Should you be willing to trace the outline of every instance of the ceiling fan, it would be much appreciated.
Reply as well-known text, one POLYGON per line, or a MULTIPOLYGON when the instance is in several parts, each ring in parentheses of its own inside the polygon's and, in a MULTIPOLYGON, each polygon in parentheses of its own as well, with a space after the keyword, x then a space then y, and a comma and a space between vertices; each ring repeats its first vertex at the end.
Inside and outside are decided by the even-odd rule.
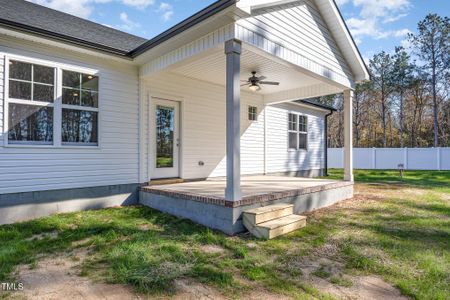
POLYGON ((261 85, 273 85, 277 86, 281 83, 277 82, 267 81, 263 81, 267 78, 264 76, 257 77, 256 74, 258 73, 254 71, 251 74, 253 75, 247 79, 249 80, 243 82, 246 82, 241 85, 242 86, 246 86, 248 85, 250 90, 254 91, 258 91, 261 90, 261 85))

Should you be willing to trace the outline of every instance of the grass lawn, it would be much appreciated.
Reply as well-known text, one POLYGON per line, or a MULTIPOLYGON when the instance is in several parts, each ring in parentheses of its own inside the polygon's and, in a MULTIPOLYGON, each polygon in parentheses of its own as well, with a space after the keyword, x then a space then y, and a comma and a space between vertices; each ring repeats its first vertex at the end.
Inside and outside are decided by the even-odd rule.
MULTIPOLYGON (((20 265, 35 267, 43 257, 70 251, 76 248, 89 248, 89 254, 82 264, 80 275, 108 282, 131 285, 137 292, 153 295, 172 295, 175 280, 188 279, 212 287, 227 297, 235 298, 244 297, 252 290, 258 289, 295 298, 330 299, 334 296, 317 286, 304 275, 304 262, 326 257, 330 261, 339 263, 342 267, 332 272, 327 263, 322 263, 311 272, 311 276, 342 288, 352 288, 352 278, 368 275, 376 275, 395 286, 407 297, 419 299, 450 299, 450 172, 406 172, 406 176, 400 181, 396 171, 356 171, 355 199, 309 214, 307 227, 288 235, 269 241, 256 240, 247 234, 229 237, 184 220, 175 218, 144 207, 118 208, 58 215, 14 225, 0 226, 0 282, 16 280, 16 268, 20 265)), ((342 170, 330 170, 331 178, 342 178, 342 170)))

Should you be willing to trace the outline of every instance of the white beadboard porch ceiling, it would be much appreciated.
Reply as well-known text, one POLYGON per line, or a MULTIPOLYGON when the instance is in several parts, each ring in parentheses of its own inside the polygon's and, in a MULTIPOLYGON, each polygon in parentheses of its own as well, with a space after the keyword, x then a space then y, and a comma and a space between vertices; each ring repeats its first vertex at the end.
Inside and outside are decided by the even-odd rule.
MULTIPOLYGON (((317 79, 300 72, 286 65, 282 64, 244 48, 241 55, 241 80, 247 80, 251 75, 251 71, 256 71, 258 76, 263 76, 267 77, 266 81, 276 81, 281 82, 279 86, 262 85, 262 90, 258 91, 259 94, 268 94, 314 85, 320 83, 317 79)), ((222 48, 216 50, 196 59, 175 67, 170 71, 176 74, 224 86, 226 78, 226 58, 222 48)), ((242 89, 249 89, 245 85, 242 89)))

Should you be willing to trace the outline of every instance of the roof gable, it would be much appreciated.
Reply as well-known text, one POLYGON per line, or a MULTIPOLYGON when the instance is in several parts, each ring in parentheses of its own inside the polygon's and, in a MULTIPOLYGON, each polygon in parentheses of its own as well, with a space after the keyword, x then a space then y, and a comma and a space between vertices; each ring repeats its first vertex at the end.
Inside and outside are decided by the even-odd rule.
POLYGON ((285 7, 292 7, 296 5, 308 4, 317 9, 317 19, 322 20, 325 24, 325 35, 330 34, 334 40, 333 42, 339 50, 343 57, 347 62, 354 76, 356 81, 369 80, 369 73, 363 59, 355 42, 352 37, 350 32, 334 0, 313 0, 309 1, 291 0, 241 0, 237 2, 236 6, 247 13, 251 16, 255 16, 259 15, 261 11, 276 10, 285 7))

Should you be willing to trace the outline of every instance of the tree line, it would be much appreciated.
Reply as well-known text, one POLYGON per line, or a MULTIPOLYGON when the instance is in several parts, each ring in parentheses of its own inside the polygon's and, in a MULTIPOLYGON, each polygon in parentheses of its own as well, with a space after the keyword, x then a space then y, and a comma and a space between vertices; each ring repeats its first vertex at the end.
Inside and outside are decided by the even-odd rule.
MULTIPOLYGON (((360 83, 356 85, 353 106, 353 121, 354 139, 353 143, 355 147, 446 147, 450 146, 450 19, 436 14, 430 14, 418 23, 417 33, 407 35, 410 46, 407 50, 401 46, 396 47, 394 53, 381 52, 374 55, 370 60, 368 66, 371 77, 370 81, 360 83)), ((343 95, 333 95, 318 99, 323 103, 333 105, 339 110, 329 118, 328 127, 328 135, 329 147, 340 147, 344 146, 343 127, 343 95)))

